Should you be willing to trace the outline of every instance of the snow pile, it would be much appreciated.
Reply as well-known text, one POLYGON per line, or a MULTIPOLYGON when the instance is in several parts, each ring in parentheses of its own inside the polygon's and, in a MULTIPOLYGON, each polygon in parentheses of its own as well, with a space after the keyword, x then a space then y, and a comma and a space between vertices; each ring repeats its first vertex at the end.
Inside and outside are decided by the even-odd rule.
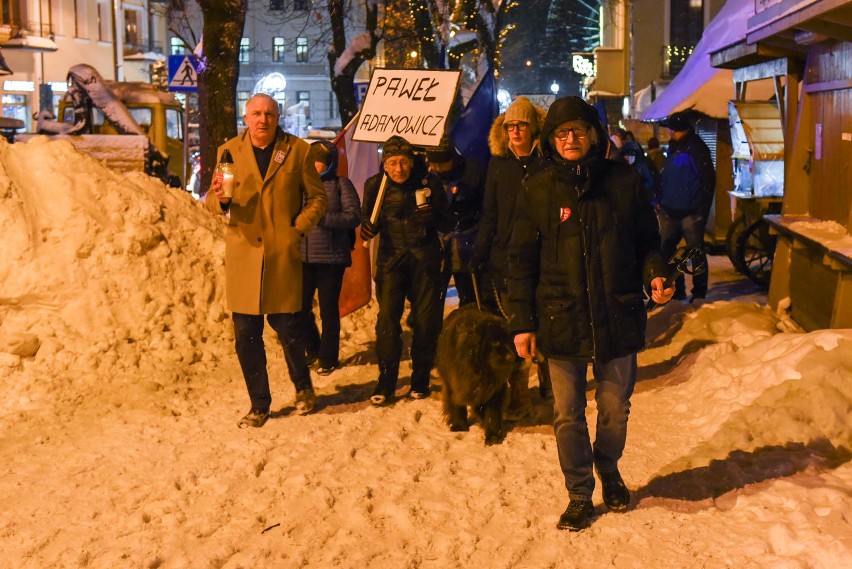
POLYGON ((732 452, 752 452, 760 448, 794 445, 812 446, 822 454, 836 458, 852 446, 852 330, 820 330, 809 333, 774 333, 787 326, 767 308, 759 309, 740 303, 715 303, 690 314, 668 344, 657 351, 669 351, 706 343, 689 370, 689 379, 682 384, 666 389, 665 398, 671 402, 670 414, 680 423, 685 439, 697 446, 661 470, 661 474, 705 466, 715 460, 723 460, 732 452))
POLYGON ((849 234, 844 226, 834 221, 798 221, 790 224, 791 229, 817 242, 822 244, 830 251, 837 252, 847 257, 852 257, 852 235, 849 234))
MULTIPOLYGON (((224 226, 191 197, 141 173, 116 174, 88 156, 77 152, 69 142, 37 138, 27 144, 9 145, 0 141, 0 225, 4 229, 0 247, 0 377, 28 369, 31 375, 48 374, 52 377, 77 370, 104 377, 139 368, 155 369, 217 359, 230 341, 231 325, 224 325, 224 226)), ((22 405, 35 394, 20 394, 22 405)))

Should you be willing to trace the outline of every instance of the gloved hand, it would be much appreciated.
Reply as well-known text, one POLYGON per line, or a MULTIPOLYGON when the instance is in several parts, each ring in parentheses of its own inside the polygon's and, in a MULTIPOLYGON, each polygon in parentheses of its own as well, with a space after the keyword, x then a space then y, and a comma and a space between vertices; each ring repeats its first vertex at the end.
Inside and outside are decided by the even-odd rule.
POLYGON ((369 241, 375 237, 379 232, 377 227, 369 221, 364 221, 360 228, 360 236, 363 241, 369 241))
POLYGON ((432 219, 432 210, 431 205, 427 204, 419 206, 415 209, 414 216, 415 220, 420 223, 429 223, 432 219))

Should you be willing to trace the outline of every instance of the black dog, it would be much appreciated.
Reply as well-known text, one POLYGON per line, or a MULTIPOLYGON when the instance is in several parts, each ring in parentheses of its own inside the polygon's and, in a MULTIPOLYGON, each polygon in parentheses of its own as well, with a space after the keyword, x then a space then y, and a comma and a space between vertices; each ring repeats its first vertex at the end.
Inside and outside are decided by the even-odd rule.
POLYGON ((485 444, 489 445, 501 442, 504 436, 503 427, 503 411, 510 378, 515 374, 528 373, 523 361, 517 358, 512 340, 503 318, 488 312, 480 312, 472 304, 454 311, 446 318, 438 342, 436 368, 443 381, 443 404, 444 414, 451 431, 467 431, 469 427, 467 411, 468 405, 479 416, 485 433, 485 444))

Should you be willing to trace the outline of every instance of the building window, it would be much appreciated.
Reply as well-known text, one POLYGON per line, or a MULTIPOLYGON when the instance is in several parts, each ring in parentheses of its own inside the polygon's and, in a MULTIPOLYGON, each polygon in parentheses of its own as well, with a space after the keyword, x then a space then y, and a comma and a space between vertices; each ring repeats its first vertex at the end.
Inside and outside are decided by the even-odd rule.
POLYGON ((308 42, 307 38, 299 37, 296 41, 296 61, 301 63, 308 62, 308 42))
POLYGON ((170 40, 170 55, 183 55, 187 53, 187 49, 185 44, 182 39, 173 36, 170 40))
POLYGON ((271 11, 280 11, 284 9, 284 0, 270 0, 269 9, 271 11))
MULTIPOLYGON (((70 20, 63 17, 54 19, 47 15, 42 22, 34 21, 29 24, 33 29, 35 35, 44 36, 53 33, 63 36, 69 35, 70 20)), ((61 9, 57 0, 47 0, 47 2, 42 2, 42 9, 47 14, 57 14, 61 9)))
POLYGON ((304 103, 302 112, 305 116, 306 120, 310 120, 310 91, 296 91, 296 103, 304 103))
POLYGON ((704 0, 671 0, 670 7, 670 44, 681 46, 691 46, 697 44, 703 34, 704 16, 704 0))
POLYGON ((30 115, 28 108, 28 101, 26 95, 2 94, 2 116, 21 120, 27 127, 29 131, 30 115))
POLYGON ((79 38, 83 38, 87 37, 86 33, 87 29, 86 23, 87 19, 87 3, 80 0, 74 0, 74 37, 79 38))
POLYGON ((140 12, 133 10, 124 10, 124 40, 125 46, 135 49, 139 51, 143 51, 141 43, 141 32, 139 23, 140 19, 140 12))
POLYGON ((97 6, 98 34, 98 41, 111 41, 111 16, 110 5, 105 1, 98 1, 97 6))
POLYGON ((250 42, 249 38, 244 37, 240 39, 239 58, 239 63, 250 63, 250 42))
POLYGON ((5 25, 9 25, 13 23, 13 19, 17 16, 16 10, 17 6, 15 0, 2 0, 2 21, 1 23, 5 25))
POLYGON ((670 0, 670 16, 669 29, 670 45, 666 46, 667 51, 664 58, 664 74, 669 77, 676 76, 683 67, 693 48, 702 37, 704 22, 704 0, 670 0))
POLYGON ((329 91, 329 118, 339 118, 339 108, 336 97, 335 93, 333 91, 329 91))
POLYGON ((310 9, 310 0, 294 0, 294 9, 297 10, 305 11, 310 9))
POLYGON ((284 37, 273 37, 272 54, 272 60, 275 62, 284 62, 284 37))
POLYGON ((239 120, 242 121, 246 111, 246 105, 250 97, 250 91, 237 91, 237 98, 238 112, 239 120))

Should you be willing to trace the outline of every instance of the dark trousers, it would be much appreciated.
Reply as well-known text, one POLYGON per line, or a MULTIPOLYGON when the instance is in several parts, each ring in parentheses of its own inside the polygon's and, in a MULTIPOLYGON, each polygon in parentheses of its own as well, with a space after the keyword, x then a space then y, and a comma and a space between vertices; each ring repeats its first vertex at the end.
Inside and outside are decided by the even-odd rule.
POLYGON ((636 382, 637 357, 634 353, 605 363, 593 362, 593 370, 597 385, 595 396, 597 411, 596 438, 592 446, 585 416, 588 360, 563 360, 548 358, 548 363, 554 399, 554 427, 560 464, 570 499, 590 499, 595 485, 593 470, 594 465, 601 472, 611 472, 617 469, 617 464, 622 455, 626 440, 630 400, 636 382))
MULTIPOLYGON (((699 247, 702 252, 703 261, 705 268, 707 264, 704 243, 704 236, 706 228, 706 218, 699 214, 688 215, 684 217, 673 217, 660 208, 658 215, 659 226, 661 237, 661 248, 664 258, 668 261, 676 251, 679 242, 683 238, 688 247, 699 247)), ((701 273, 692 277, 692 295, 698 298, 706 297, 709 281, 709 271, 705 270, 701 273)), ((680 275, 675 284, 676 291, 675 295, 679 298, 685 297, 685 283, 684 276, 680 275)))
POLYGON ((317 355, 320 367, 330 367, 339 363, 339 348, 340 326, 339 299, 346 266, 337 264, 322 264, 304 263, 303 268, 303 316, 305 323, 305 342, 308 353, 317 355), (321 335, 316 323, 312 308, 315 291, 318 297, 322 330, 321 335))
MULTIPOLYGON (((236 352, 244 377, 253 409, 267 412, 271 405, 271 395, 269 385, 265 347, 263 338, 264 316, 233 313, 236 352)), ((266 320, 276 332, 283 348, 290 377, 298 391, 313 387, 306 361, 303 335, 303 321, 299 313, 266 314, 266 320)))
MULTIPOLYGON (((458 306, 461 307, 469 304, 476 303, 476 295, 478 290, 480 297, 480 303, 484 302, 492 296, 491 291, 483 289, 483 280, 479 272, 475 274, 477 283, 474 287, 473 273, 469 272, 455 272, 451 274, 457 293, 459 301, 458 306)), ((448 289, 450 274, 443 276, 443 290, 448 289)))
POLYGON ((409 298, 411 305, 411 313, 408 320, 413 332, 411 351, 412 361, 412 372, 411 387, 416 391, 424 391, 429 387, 430 373, 433 367, 437 345, 437 339, 442 327, 443 305, 442 280, 437 263, 420 262, 411 255, 407 255, 391 269, 379 266, 376 275, 376 291, 379 308, 376 327, 376 349, 380 373, 378 389, 387 396, 392 395, 396 387, 402 350, 402 330, 401 321, 405 300, 409 298))

